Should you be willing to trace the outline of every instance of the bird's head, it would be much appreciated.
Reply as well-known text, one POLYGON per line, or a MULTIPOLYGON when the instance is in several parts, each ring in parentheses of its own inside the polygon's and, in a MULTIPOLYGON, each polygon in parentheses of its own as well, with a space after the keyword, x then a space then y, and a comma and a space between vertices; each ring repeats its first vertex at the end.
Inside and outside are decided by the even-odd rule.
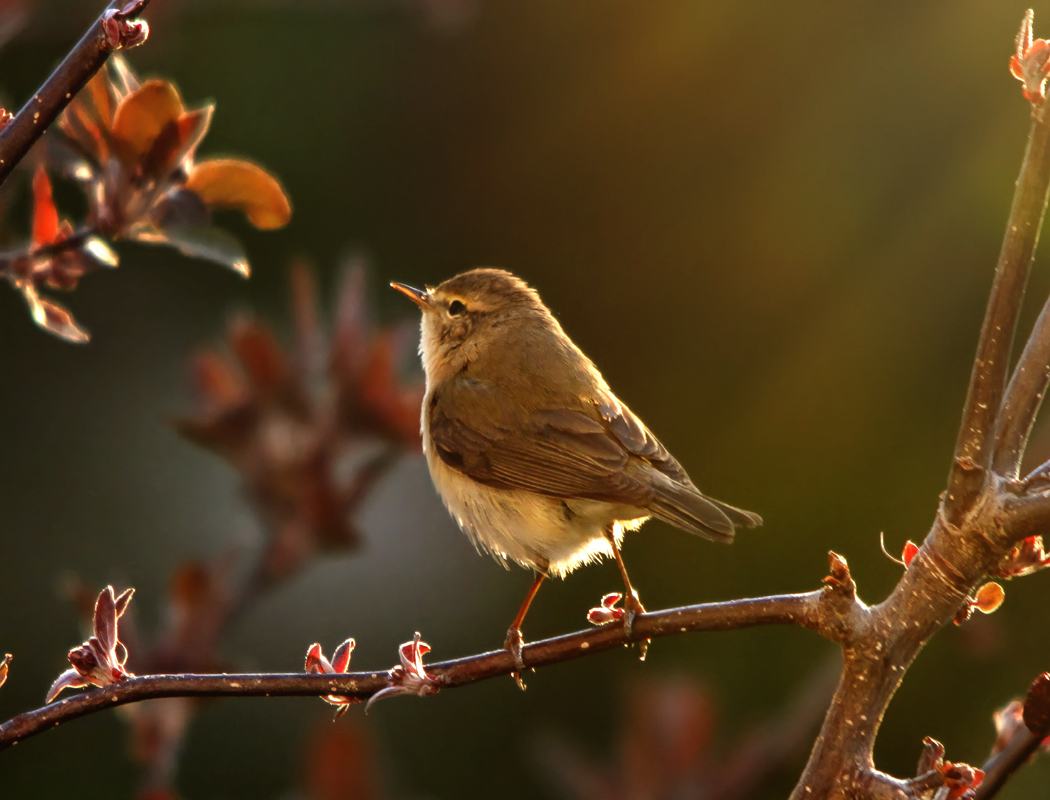
POLYGON ((390 284, 422 308, 420 352, 429 383, 439 382, 458 373, 479 357, 489 355, 509 338, 514 340, 523 330, 548 330, 552 324, 557 325, 535 291, 519 278, 502 269, 479 268, 462 273, 436 286, 422 290, 398 283, 390 284))

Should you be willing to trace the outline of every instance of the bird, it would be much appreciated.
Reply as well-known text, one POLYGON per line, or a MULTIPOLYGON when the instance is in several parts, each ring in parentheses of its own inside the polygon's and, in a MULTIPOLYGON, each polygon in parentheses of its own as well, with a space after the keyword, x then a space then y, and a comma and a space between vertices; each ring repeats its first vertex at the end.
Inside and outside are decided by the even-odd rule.
POLYGON ((618 399, 591 360, 572 342, 536 290, 506 270, 478 267, 421 290, 399 282, 390 284, 422 309, 419 350, 426 381, 421 417, 423 448, 432 480, 447 510, 477 548, 505 564, 514 562, 534 572, 534 581, 507 633, 505 645, 514 658, 519 686, 524 641, 521 626, 542 582, 549 576, 563 578, 578 567, 610 556, 616 561, 624 584, 624 624, 629 637, 635 616, 645 610, 627 572, 620 550, 623 534, 653 517, 708 540, 729 543, 738 527, 750 528, 763 524, 760 516, 701 494, 677 460, 630 409, 618 399))

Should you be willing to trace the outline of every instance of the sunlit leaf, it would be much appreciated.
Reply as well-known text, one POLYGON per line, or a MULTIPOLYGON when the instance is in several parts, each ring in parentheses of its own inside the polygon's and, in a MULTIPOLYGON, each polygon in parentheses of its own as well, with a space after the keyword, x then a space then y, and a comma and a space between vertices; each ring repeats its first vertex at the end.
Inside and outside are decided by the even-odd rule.
POLYGON ((186 255, 205 259, 229 267, 245 277, 249 277, 250 269, 246 254, 242 245, 234 236, 218 228, 209 226, 174 226, 152 231, 144 231, 135 234, 135 238, 144 241, 170 244, 186 255))
POLYGON ((96 73, 86 86, 86 95, 93 107, 96 117, 106 128, 111 125, 113 117, 113 108, 110 90, 110 83, 108 71, 104 69, 96 73))
POLYGON ((129 95, 119 104, 114 115, 112 130, 114 136, 123 148, 125 157, 141 159, 148 153, 167 125, 176 123, 183 110, 183 105, 176 89, 171 83, 160 80, 150 80, 129 95))
POLYGON ((211 217, 206 205, 196 193, 182 188, 176 188, 163 195, 155 204, 151 212, 151 216, 156 227, 163 229, 182 227, 197 228, 210 226, 211 217))
POLYGON ((128 65, 123 56, 118 54, 111 56, 109 63, 115 76, 115 80, 112 85, 117 92, 119 97, 122 98, 136 91, 140 88, 141 84, 138 78, 128 65))
POLYGON ((155 139, 152 146, 143 159, 142 165, 147 174, 157 177, 163 177, 169 174, 191 154, 199 144, 208 130, 214 106, 207 107, 183 113, 178 118, 167 123, 155 139))
POLYGON ((187 183, 187 188, 197 193, 209 207, 231 208, 243 211, 254 226, 266 230, 279 228, 287 224, 291 216, 291 207, 285 192, 276 178, 260 167, 249 162, 232 159, 215 159, 200 162, 192 172, 187 183))
POLYGON ((118 267, 119 259, 115 251, 102 239, 95 236, 90 236, 83 245, 82 249, 98 262, 109 267, 118 267))
POLYGON ((34 286, 29 285, 21 287, 32 316, 38 326, 72 343, 86 343, 89 339, 88 334, 76 324, 70 312, 60 305, 46 298, 40 297, 34 286))
POLYGON ((56 241, 59 235, 59 219, 57 209, 53 200, 51 182, 42 164, 37 168, 32 182, 33 196, 33 209, 32 242, 35 248, 50 244, 56 241))
POLYGON ((993 582, 988 582, 981 586, 977 591, 975 597, 975 607, 986 614, 992 613, 1000 607, 1004 600, 1005 596, 1005 592, 1000 584, 993 582))

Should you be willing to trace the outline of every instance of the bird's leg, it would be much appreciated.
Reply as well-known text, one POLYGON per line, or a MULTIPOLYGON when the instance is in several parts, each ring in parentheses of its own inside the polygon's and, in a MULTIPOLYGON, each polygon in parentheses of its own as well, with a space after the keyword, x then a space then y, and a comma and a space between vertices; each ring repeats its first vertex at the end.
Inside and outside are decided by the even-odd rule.
MULTIPOLYGON (((614 529, 611 525, 605 528, 605 535, 610 544, 618 567, 621 573, 625 587, 624 611, 625 609, 624 626, 626 635, 630 637, 632 633, 633 622, 637 614, 645 613, 645 609, 629 578, 615 534, 614 529)), ((640 651, 639 656, 641 660, 645 659, 650 641, 646 639, 639 643, 640 651)))
POLYGON ((532 602, 546 576, 545 572, 537 572, 533 583, 524 600, 521 607, 508 630, 504 646, 512 655, 514 659, 516 670, 512 675, 520 689, 524 690, 525 686, 521 678, 521 673, 525 668, 522 656, 522 652, 524 641, 521 630, 521 626, 532 602))

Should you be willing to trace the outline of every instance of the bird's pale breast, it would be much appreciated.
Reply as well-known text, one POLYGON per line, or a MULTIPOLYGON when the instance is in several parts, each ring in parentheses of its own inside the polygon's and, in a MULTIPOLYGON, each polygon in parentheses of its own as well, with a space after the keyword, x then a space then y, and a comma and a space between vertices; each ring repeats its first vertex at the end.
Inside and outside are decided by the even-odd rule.
POLYGON ((578 567, 613 553, 604 533, 606 527, 613 523, 618 542, 624 531, 639 526, 649 515, 643 510, 598 501, 575 499, 564 500, 519 489, 502 489, 483 485, 450 467, 439 457, 430 441, 427 416, 423 414, 424 449, 433 483, 450 513, 478 549, 489 553, 505 564, 508 560, 552 575, 563 576, 578 567))

